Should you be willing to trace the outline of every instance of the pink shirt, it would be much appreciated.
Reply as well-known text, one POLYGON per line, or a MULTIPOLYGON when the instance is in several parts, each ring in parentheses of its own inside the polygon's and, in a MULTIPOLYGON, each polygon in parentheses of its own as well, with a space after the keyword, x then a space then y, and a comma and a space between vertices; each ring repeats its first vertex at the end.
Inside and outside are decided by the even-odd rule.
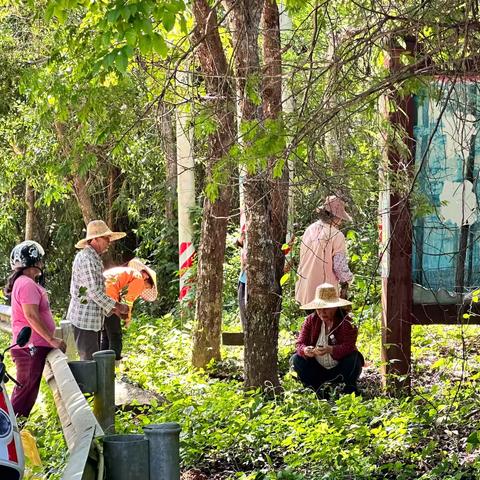
POLYGON ((13 288, 11 297, 12 317, 12 327, 13 339, 15 339, 20 331, 24 326, 31 326, 32 330, 31 338, 28 344, 32 344, 41 347, 52 347, 47 341, 35 331, 28 321, 24 314, 22 306, 25 304, 38 305, 40 317, 49 332, 53 335, 55 331, 55 323, 53 319, 49 304, 48 297, 46 290, 26 275, 21 275, 15 282, 13 288))
POLYGON ((311 302, 315 297, 315 293, 316 287, 323 283, 329 283, 337 287, 339 280, 334 269, 334 264, 333 257, 337 254, 346 254, 346 244, 344 234, 333 226, 318 220, 307 228, 302 238, 300 250, 300 260, 298 270, 299 278, 296 285, 296 290, 295 299, 302 305, 311 302))

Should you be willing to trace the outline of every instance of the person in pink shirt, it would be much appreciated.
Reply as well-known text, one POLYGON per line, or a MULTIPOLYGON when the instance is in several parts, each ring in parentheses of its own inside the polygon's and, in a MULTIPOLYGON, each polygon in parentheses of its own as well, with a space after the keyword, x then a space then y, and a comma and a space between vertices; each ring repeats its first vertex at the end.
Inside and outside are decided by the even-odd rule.
POLYGON ((47 292, 38 282, 39 278, 43 275, 43 261, 44 251, 41 245, 33 241, 26 241, 15 246, 11 253, 10 258, 12 273, 8 279, 5 294, 11 299, 12 315, 11 320, 14 340, 23 326, 31 326, 32 332, 29 343, 26 347, 15 347, 10 351, 16 366, 16 377, 22 387, 15 386, 11 400, 14 411, 17 417, 28 417, 36 400, 47 354, 55 347, 65 352, 66 346, 62 339, 55 337, 55 324, 50 308, 47 292))
POLYGON ((298 280, 296 284, 295 297, 296 301, 302 305, 309 303, 314 299, 317 285, 328 283, 336 287, 343 298, 346 294, 346 288, 353 278, 353 275, 349 269, 346 253, 346 244, 344 235, 339 229, 344 221, 351 221, 351 217, 346 213, 344 201, 335 196, 328 196, 319 211, 320 219, 307 228, 301 240, 300 255, 298 270, 298 280))

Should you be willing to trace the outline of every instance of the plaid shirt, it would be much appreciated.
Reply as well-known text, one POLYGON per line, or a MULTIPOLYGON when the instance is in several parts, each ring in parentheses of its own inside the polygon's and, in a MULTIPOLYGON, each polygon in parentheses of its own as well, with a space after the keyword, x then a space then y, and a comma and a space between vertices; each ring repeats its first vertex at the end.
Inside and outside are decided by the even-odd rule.
POLYGON ((67 319, 78 328, 86 330, 98 331, 102 329, 104 316, 109 314, 114 307, 116 302, 106 295, 103 274, 103 264, 100 256, 91 246, 87 246, 76 255, 73 264, 71 283, 70 290, 71 298, 67 315, 67 319))

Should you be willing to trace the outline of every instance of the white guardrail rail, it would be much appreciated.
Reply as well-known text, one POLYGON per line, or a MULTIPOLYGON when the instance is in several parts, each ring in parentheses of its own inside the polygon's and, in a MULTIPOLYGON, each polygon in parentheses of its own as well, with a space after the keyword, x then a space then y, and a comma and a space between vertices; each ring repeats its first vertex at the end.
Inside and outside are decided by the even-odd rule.
MULTIPOLYGON (((69 357, 56 348, 48 354, 44 372, 44 376, 52 391, 57 410, 59 416, 69 452, 68 462, 62 476, 62 480, 84 480, 97 478, 96 470, 100 474, 99 478, 103 478, 103 453, 97 438, 102 437, 104 433, 92 410, 73 375, 68 363, 69 357), (94 460, 97 464, 96 468, 90 464, 89 458, 94 460)), ((10 319, 11 313, 11 307, 0 304, 0 330, 11 333, 10 319)), ((58 328, 56 335, 63 337, 67 344, 67 352, 72 352, 72 339, 71 330, 67 328, 58 328)))

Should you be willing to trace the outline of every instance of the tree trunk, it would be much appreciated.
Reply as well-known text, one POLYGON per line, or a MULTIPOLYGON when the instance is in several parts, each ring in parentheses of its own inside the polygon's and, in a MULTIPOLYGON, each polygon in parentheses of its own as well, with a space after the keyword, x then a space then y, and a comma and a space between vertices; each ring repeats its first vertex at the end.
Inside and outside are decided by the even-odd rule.
MULTIPOLYGON (((337 59, 337 45, 339 41, 339 36, 335 31, 331 31, 327 55, 327 62, 331 64, 327 79, 327 85, 325 90, 327 95, 326 106, 327 110, 333 110, 338 102, 339 86, 339 82, 341 82, 341 64, 337 59)), ((342 123, 338 115, 331 119, 329 128, 325 134, 325 151, 333 172, 344 172, 344 162, 342 153, 341 142, 348 137, 342 130, 342 123)), ((335 192, 336 194, 344 193, 342 185, 338 185, 335 192)))
POLYGON ((35 192, 33 188, 26 179, 25 196, 26 207, 25 230, 25 240, 36 240, 35 223, 36 225, 35 198, 35 192))
MULTIPOLYGON (((276 286, 274 254, 271 189, 271 176, 269 170, 258 171, 247 175, 245 182, 245 205, 247 221, 247 300, 245 330, 245 387, 279 387, 277 363, 278 319, 279 296, 276 286)), ((242 122, 248 122, 254 129, 262 121, 261 112, 255 102, 255 92, 260 95, 260 84, 261 74, 258 47, 258 35, 263 3, 253 0, 225 0, 226 10, 230 12, 229 21, 234 43, 233 49, 241 118, 242 122)), ((272 74, 263 85, 264 93, 270 90, 269 101, 263 105, 267 114, 277 109, 281 100, 271 93, 277 89, 273 86, 278 79, 272 74)), ((279 68, 278 57, 267 59, 267 73, 279 68)), ((266 15, 266 24, 270 24, 275 6, 268 5, 266 15)))
MULTIPOLYGON (((103 263, 106 269, 128 261, 133 257, 133 253, 136 247, 136 237, 133 233, 129 217, 126 213, 121 214, 115 211, 114 205, 117 198, 119 197, 125 176, 121 169, 114 165, 108 164, 104 161, 108 174, 107 192, 105 206, 104 219, 109 228, 115 231, 121 231, 126 232, 127 236, 120 242, 113 242, 110 246, 109 250, 103 255, 103 263)), ((101 215, 100 211, 95 214, 101 215)))
MULTIPOLYGON (((281 53, 280 24, 280 17, 276 0, 265 0, 263 15, 263 26, 264 32, 263 47, 264 57, 263 100, 263 110, 264 118, 282 122, 282 76, 281 53)), ((289 172, 286 163, 282 170, 281 176, 274 178, 273 169, 284 151, 276 153, 269 163, 272 186, 272 232, 274 244, 275 272, 278 293, 281 295, 280 280, 283 275, 285 256, 281 249, 286 240, 288 216, 288 206, 289 172)))
POLYGON ((77 172, 72 175, 73 179, 73 187, 75 195, 77 199, 79 208, 80 208, 85 225, 87 225, 91 221, 98 218, 97 214, 88 191, 86 183, 83 177, 81 177, 77 172))
POLYGON ((107 209, 106 211, 105 220, 107 224, 111 228, 115 228, 115 221, 113 205, 118 195, 118 185, 120 181, 121 170, 114 166, 110 166, 108 169, 107 201, 106 204, 107 209))
MULTIPOLYGON (((465 264, 467 256, 468 242, 470 231, 470 225, 467 221, 466 224, 462 213, 462 224, 459 229, 459 248, 456 260, 455 285, 455 292, 463 294, 465 293, 465 264)), ((464 166, 464 181, 467 180, 473 184, 474 180, 475 147, 476 139, 476 134, 471 135, 473 136, 468 141, 470 142, 469 155, 467 159, 466 166, 464 166)), ((462 201, 460 207, 463 213, 465 212, 465 208, 464 204, 465 200, 462 195, 462 201)), ((473 248, 473 243, 470 248, 473 248)))
MULTIPOLYGON (((82 177, 75 171, 72 175, 72 183, 75 196, 77 199, 78 205, 81 211, 85 225, 87 225, 90 221, 98 218, 97 213, 94 207, 86 185, 85 179, 82 177)), ((55 122, 54 126, 59 144, 61 149, 62 155, 66 158, 71 155, 71 149, 65 136, 64 129, 65 131, 65 124, 60 122, 55 122)))
MULTIPOLYGON (((273 173, 276 162, 282 160, 283 152, 276 152, 269 162, 270 176, 271 204, 272 218, 271 216, 272 228, 271 232, 273 243, 274 273, 274 293, 270 295, 272 318, 270 336, 272 344, 271 348, 272 361, 277 362, 278 332, 279 319, 282 305, 282 290, 280 282, 284 272, 285 256, 281 248, 286 241, 288 217, 289 187, 289 173, 286 161, 279 177, 275 178, 273 173)), ((281 122, 282 106, 282 75, 280 25, 280 16, 276 0, 265 0, 263 15, 263 30, 264 34, 263 43, 264 70, 263 83, 263 113, 265 119, 281 122)))
POLYGON ((260 120, 260 110, 255 100, 254 92, 260 95, 260 68, 258 46, 258 37, 263 1, 253 0, 224 0, 225 10, 230 13, 227 17, 233 39, 233 46, 237 95, 239 103, 239 112, 242 121, 255 120, 260 120))
MULTIPOLYGON (((215 202, 205 197, 203 212, 201 237, 199 249, 196 301, 196 322, 192 358, 193 365, 204 368, 212 359, 220 360, 220 337, 222 314, 223 267, 225 248, 227 223, 231 200, 231 182, 227 181, 220 187, 218 197, 215 202)), ((208 96, 212 99, 210 107, 218 127, 209 140, 210 150, 207 165, 207 181, 212 181, 213 168, 221 158, 225 156, 235 139, 235 125, 233 91, 229 81, 229 69, 219 34, 216 11, 211 9, 206 0, 194 0, 193 11, 196 25, 193 34, 194 41, 198 44, 197 55, 204 77, 208 96)))
POLYGON ((173 108, 161 100, 158 104, 158 114, 157 121, 166 164, 166 174, 167 196, 165 207, 165 214, 167 219, 174 220, 175 216, 175 202, 177 193, 176 189, 177 183, 177 169, 176 146, 176 139, 174 118, 171 112, 173 108))
POLYGON ((282 78, 280 24, 280 20, 278 6, 275 0, 265 0, 262 18, 263 36, 263 56, 264 60, 263 79, 263 110, 264 118, 273 119, 279 119, 282 111, 282 78))
POLYGON ((245 338, 245 387, 260 387, 265 388, 269 386, 277 387, 279 383, 277 365, 278 317, 278 297, 276 291, 274 253, 274 246, 272 240, 272 214, 270 192, 270 184, 268 172, 263 172, 251 177, 247 177, 245 188, 245 194, 247 214, 247 287, 248 295, 246 313, 245 338))

